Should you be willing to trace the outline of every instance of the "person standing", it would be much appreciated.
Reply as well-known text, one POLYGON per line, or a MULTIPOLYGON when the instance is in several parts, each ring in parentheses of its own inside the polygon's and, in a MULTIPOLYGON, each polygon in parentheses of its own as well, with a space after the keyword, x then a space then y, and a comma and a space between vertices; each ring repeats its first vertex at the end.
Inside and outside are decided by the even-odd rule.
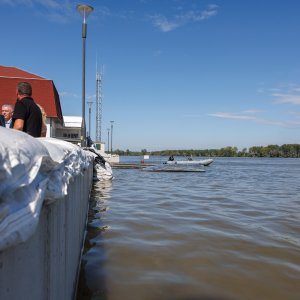
POLYGON ((21 82, 17 84, 16 92, 17 96, 17 100, 15 106, 13 116, 13 120, 14 124, 13 128, 21 131, 25 132, 34 137, 40 137, 42 128, 42 114, 40 109, 34 101, 32 97, 32 87, 29 83, 25 82, 21 82))
POLYGON ((13 114, 13 106, 9 104, 3 104, 2 107, 2 115, 4 116, 5 120, 5 127, 8 128, 13 128, 12 116, 13 114))

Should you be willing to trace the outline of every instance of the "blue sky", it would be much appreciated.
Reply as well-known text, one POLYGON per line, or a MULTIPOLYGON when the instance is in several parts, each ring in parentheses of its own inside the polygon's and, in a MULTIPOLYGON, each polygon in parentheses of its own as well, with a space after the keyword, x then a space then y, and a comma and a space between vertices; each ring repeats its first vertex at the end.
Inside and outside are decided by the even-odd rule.
MULTIPOLYGON (((113 147, 125 150, 200 149, 234 146, 240 148, 271 144, 300 143, 300 0, 218 0, 214 1, 196 0, 100 0, 86 2, 95 9, 88 19, 88 33, 86 43, 86 101, 95 101, 96 87, 95 79, 96 65, 103 72, 102 93, 103 97, 102 138, 107 143, 107 129, 113 119, 113 147)), ((82 71, 82 58, 81 17, 76 10, 77 1, 57 0, 0 0, 0 16, 2 41, 0 49, 1 65, 14 66, 41 76, 53 80, 60 95, 63 115, 81 115, 82 71)), ((95 135, 95 103, 92 107, 92 139, 95 135)))

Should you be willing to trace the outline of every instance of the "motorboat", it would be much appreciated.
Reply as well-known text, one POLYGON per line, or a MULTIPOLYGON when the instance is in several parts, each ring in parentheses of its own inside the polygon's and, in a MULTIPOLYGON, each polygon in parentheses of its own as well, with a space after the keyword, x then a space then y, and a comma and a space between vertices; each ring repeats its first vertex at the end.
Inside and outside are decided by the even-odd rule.
POLYGON ((174 165, 172 164, 183 165, 201 165, 206 166, 210 165, 213 161, 213 159, 212 159, 194 160, 190 158, 186 160, 169 160, 165 163, 167 164, 174 165))
POLYGON ((149 166, 141 169, 144 171, 153 172, 205 172, 203 165, 191 165, 171 164, 167 164, 163 163, 165 164, 149 166))

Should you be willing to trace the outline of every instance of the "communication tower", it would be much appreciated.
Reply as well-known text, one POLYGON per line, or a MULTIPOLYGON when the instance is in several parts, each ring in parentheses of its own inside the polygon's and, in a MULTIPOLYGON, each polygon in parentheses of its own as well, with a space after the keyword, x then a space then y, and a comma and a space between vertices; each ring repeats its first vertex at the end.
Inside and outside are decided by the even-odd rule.
POLYGON ((96 142, 100 143, 101 141, 101 133, 102 115, 102 75, 97 70, 96 75, 96 142))

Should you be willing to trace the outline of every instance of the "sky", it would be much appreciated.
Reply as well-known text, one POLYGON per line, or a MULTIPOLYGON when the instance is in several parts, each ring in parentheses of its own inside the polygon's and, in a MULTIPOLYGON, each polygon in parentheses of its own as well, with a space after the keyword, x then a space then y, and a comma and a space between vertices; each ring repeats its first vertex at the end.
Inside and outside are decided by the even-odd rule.
MULTIPOLYGON (((108 132, 113 120, 113 149, 140 151, 144 149, 150 151, 170 149, 218 149, 229 146, 241 149, 249 147, 300 143, 300 1, 296 0, 104 0, 93 1, 83 2, 92 6, 94 10, 87 19, 86 60, 86 101, 93 101, 91 113, 91 138, 95 138, 96 70, 102 74, 102 107, 101 140, 107 144, 108 132)), ((0 65, 16 67, 54 81, 59 93, 63 116, 82 116, 82 18, 75 7, 82 2, 67 0, 0 0, 1 45, 0 50, 0 65)), ((88 105, 86 105, 86 118, 88 130, 88 105)))

